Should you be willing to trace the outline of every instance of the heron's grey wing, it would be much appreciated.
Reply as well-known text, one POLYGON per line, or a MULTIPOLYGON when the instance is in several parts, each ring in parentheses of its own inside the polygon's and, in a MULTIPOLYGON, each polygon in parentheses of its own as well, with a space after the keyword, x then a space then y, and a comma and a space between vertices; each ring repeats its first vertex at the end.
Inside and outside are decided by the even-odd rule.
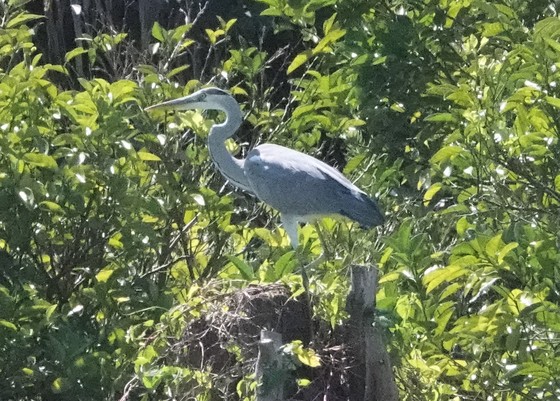
POLYGON ((310 156, 294 150, 277 145, 269 144, 264 144, 250 151, 245 161, 244 168, 245 174, 254 192, 260 199, 284 214, 306 217, 334 214, 340 214, 350 218, 367 227, 378 225, 383 222, 383 217, 374 201, 348 180, 336 169, 310 156))

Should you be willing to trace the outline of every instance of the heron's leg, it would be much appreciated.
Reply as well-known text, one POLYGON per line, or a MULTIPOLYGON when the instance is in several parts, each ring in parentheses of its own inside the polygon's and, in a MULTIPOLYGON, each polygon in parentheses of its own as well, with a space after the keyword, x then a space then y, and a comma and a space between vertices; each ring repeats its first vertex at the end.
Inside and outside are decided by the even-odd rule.
POLYGON ((299 261, 301 268, 302 283, 304 288, 304 292, 303 294, 304 300, 307 306, 307 310, 309 322, 309 340, 312 341, 314 337, 312 320, 313 314, 313 310, 310 297, 309 284, 309 278, 307 274, 307 268, 312 268, 315 264, 312 262, 306 266, 299 244, 298 237, 298 223, 295 216, 285 215, 281 215, 281 219, 284 229, 287 233, 290 239, 290 242, 295 252, 296 256, 299 261))
POLYGON ((325 242, 321 232, 317 224, 317 230, 320 244, 322 249, 320 254, 317 258, 306 264, 302 254, 296 250, 300 261, 303 284, 305 291, 304 295, 306 300, 309 317, 310 326, 309 327, 309 334, 310 342, 313 342, 315 337, 313 327, 313 308, 311 302, 309 288, 309 279, 307 273, 307 271, 311 270, 322 263, 327 259, 328 252, 324 246, 325 242))
POLYGON ((298 223, 295 216, 287 215, 282 214, 280 218, 284 229, 289 237, 290 243, 294 250, 296 250, 299 244, 298 237, 298 223))
POLYGON ((294 216, 282 214, 281 219, 284 229, 287 233, 291 244, 301 265, 301 271, 303 284, 306 294, 306 298, 309 291, 309 279, 306 272, 306 267, 302 258, 300 250, 298 249, 299 245, 298 236, 298 224, 297 220, 294 216))
POLYGON ((295 248, 297 256, 301 265, 301 271, 303 283, 304 288, 307 293, 309 292, 309 278, 307 274, 307 271, 314 268, 322 263, 326 260, 329 253, 326 251, 324 238, 321 232, 318 224, 316 224, 316 230, 318 234, 320 243, 322 248, 321 253, 317 258, 306 264, 306 262, 303 258, 303 256, 300 251, 297 250, 300 248, 295 248))
POLYGON ((307 274, 307 269, 309 266, 309 264, 307 265, 306 266, 301 257, 299 257, 300 261, 301 268, 302 282, 308 301, 309 306, 310 305, 309 292, 309 278, 307 274))

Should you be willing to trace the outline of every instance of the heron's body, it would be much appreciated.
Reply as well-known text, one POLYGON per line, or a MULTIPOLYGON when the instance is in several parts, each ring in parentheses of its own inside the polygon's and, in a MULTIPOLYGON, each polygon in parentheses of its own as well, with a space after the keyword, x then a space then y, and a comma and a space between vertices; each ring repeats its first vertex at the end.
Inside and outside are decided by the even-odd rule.
POLYGON ((296 215, 302 220, 328 215, 339 214, 351 218, 367 228, 375 224, 376 213, 372 213, 372 205, 366 195, 356 187, 337 170, 313 157, 285 147, 273 144, 263 144, 250 151, 244 163, 244 171, 252 190, 258 198, 276 209, 283 215, 296 215))
POLYGON ((324 216, 337 214, 350 218, 366 228, 382 224, 384 219, 376 203, 337 170, 321 161, 313 157, 289 148, 273 144, 263 144, 252 149, 245 159, 236 159, 227 150, 224 143, 239 127, 243 119, 239 106, 233 97, 226 92, 215 88, 201 90, 187 97, 169 101, 149 108, 163 108, 180 110, 191 109, 217 109, 226 112, 226 122, 212 126, 208 141, 210 154, 216 166, 228 180, 238 187, 251 192, 261 200, 280 212, 283 224, 290 238, 292 246, 296 248, 298 243, 297 232, 298 222, 305 222, 324 216))

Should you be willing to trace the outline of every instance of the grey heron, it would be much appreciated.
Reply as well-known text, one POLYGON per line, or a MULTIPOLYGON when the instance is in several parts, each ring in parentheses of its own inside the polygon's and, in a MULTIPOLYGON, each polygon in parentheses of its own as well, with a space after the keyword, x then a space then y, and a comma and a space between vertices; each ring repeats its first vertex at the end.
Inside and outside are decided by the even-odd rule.
POLYGON ((204 88, 190 95, 151 106, 145 110, 189 110, 193 109, 206 110, 217 110, 225 113, 225 122, 211 126, 208 138, 209 152, 214 164, 224 177, 234 185, 253 194, 259 199, 280 212, 281 221, 294 249, 298 248, 298 223, 312 221, 324 216, 333 215, 341 215, 359 223, 363 228, 370 228, 382 224, 384 220, 382 213, 374 200, 361 190, 336 169, 311 156, 286 147, 274 144, 262 144, 249 151, 245 159, 234 158, 225 147, 225 140, 231 137, 241 125, 243 116, 239 105, 232 95, 225 91, 217 88, 204 88))

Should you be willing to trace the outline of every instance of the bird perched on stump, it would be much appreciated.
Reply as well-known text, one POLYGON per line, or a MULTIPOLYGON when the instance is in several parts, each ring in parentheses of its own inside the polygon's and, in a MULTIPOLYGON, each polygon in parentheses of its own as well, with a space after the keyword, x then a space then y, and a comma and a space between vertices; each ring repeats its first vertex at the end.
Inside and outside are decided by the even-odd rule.
POLYGON ((313 157, 295 150, 275 144, 262 144, 250 150, 245 159, 234 158, 227 150, 224 141, 232 136, 242 124, 242 115, 239 103, 227 92, 217 88, 204 88, 190 95, 158 104, 147 108, 146 110, 218 110, 225 113, 225 122, 211 126, 208 138, 209 153, 215 165, 222 175, 234 185, 253 194, 259 199, 280 212, 282 222, 294 249, 298 248, 298 223, 311 221, 328 215, 341 215, 359 223, 364 229, 380 225, 384 222, 384 217, 375 201, 351 182, 336 169, 313 157))

